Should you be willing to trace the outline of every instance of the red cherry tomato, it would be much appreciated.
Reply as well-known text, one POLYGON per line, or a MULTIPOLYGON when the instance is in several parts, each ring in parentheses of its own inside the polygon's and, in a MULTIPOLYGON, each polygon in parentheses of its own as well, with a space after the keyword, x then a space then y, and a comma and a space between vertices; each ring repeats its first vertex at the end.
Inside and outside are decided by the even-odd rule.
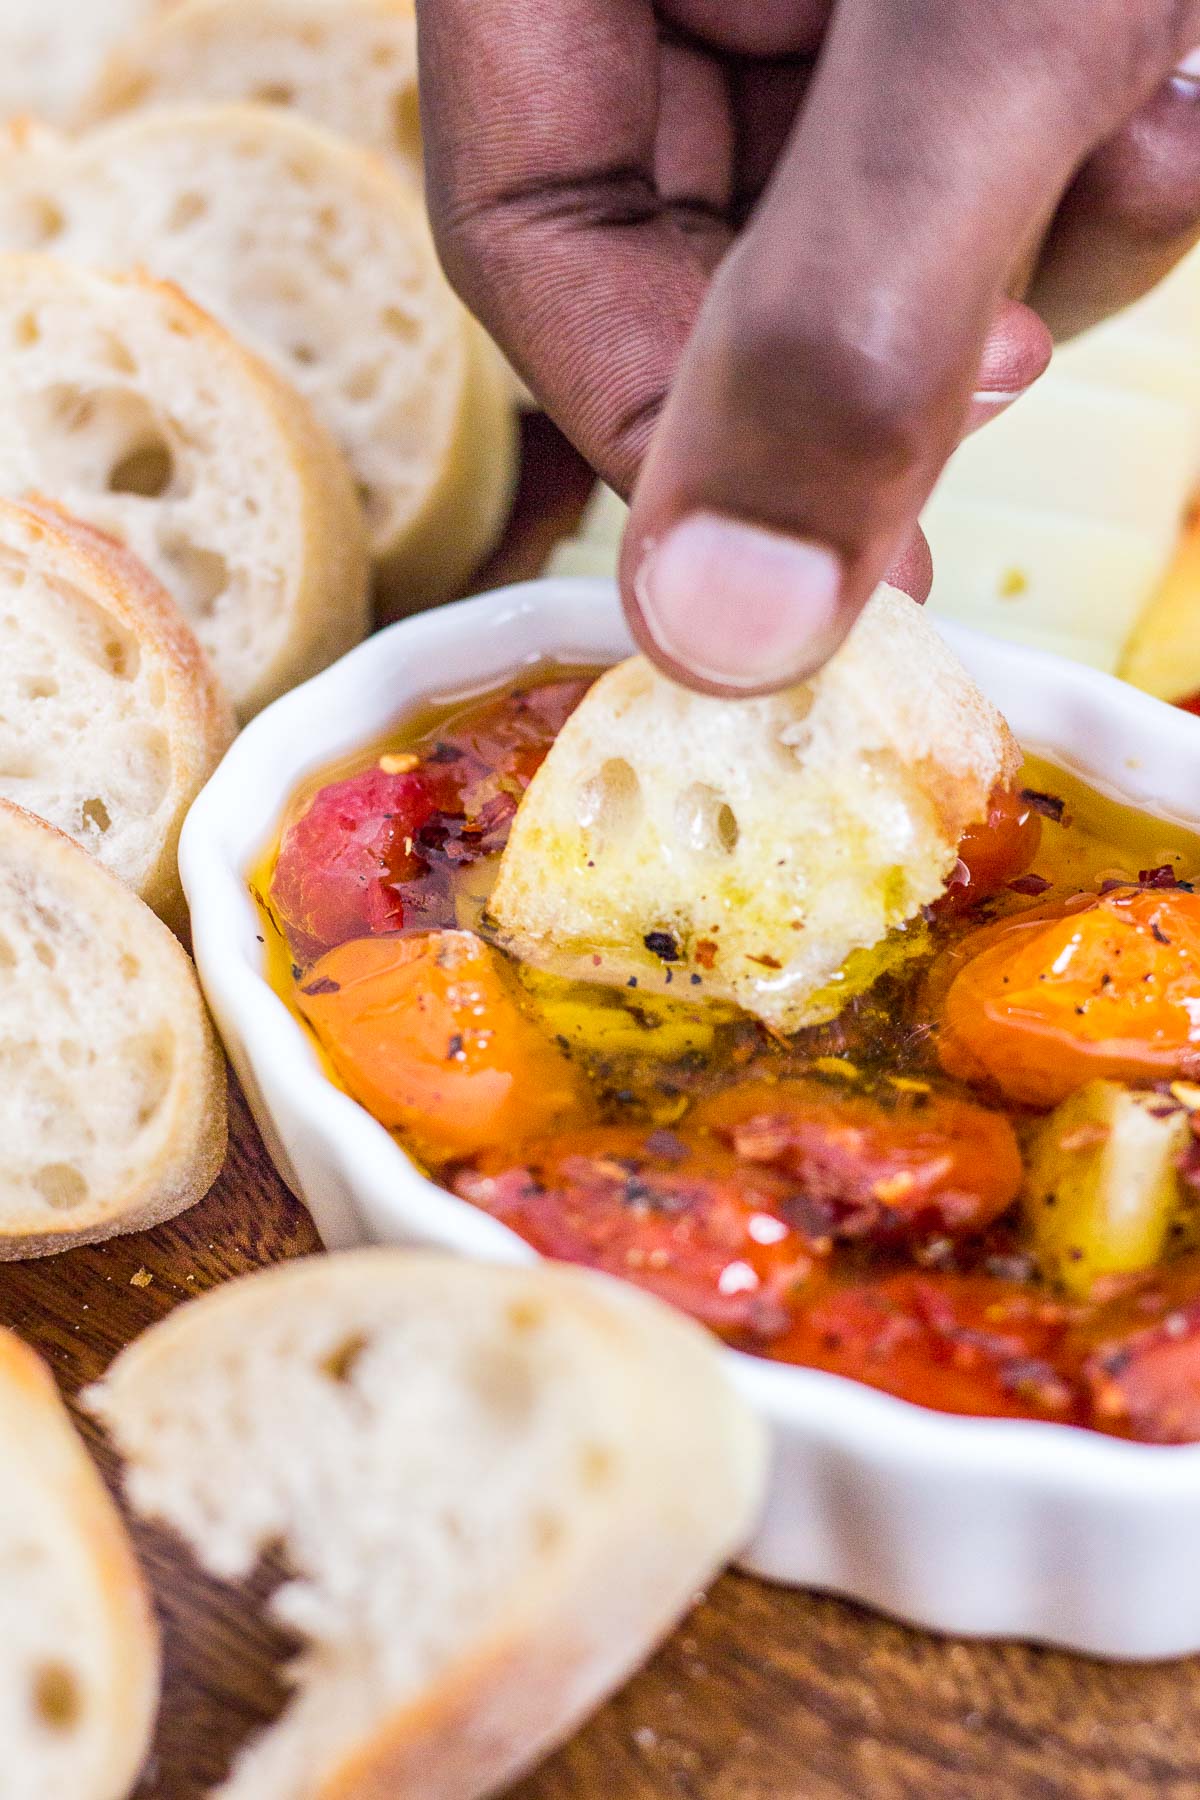
POLYGON ((959 864, 947 888, 934 910, 941 916, 955 916, 971 908, 1029 869, 1036 856, 1041 842, 1041 817, 1019 790, 1001 788, 993 794, 987 819, 968 828, 959 845, 959 864))
POLYGON ((984 1275, 933 1274, 912 1270, 873 1279, 823 1284, 799 1312, 790 1333, 770 1347, 775 1358, 846 1376, 923 1406, 950 1413, 996 1417, 1036 1417, 1065 1421, 1078 1420, 1082 1408, 1076 1384, 1055 1365, 1071 1316, 1070 1309, 1022 1285, 984 1275))
POLYGON ((864 1239, 885 1243, 978 1231, 1013 1202, 1022 1182, 1022 1161, 1014 1132, 1007 1118, 960 1097, 935 1091, 900 1091, 888 1088, 867 1095, 813 1080, 749 1081, 700 1102, 688 1124, 712 1134, 744 1163, 771 1170, 793 1183, 799 1195, 792 1209, 803 1207, 814 1231, 844 1239, 864 1239))
POLYGON ((488 1154, 455 1177, 455 1191, 505 1223, 546 1256, 601 1269, 645 1287, 720 1332, 764 1342, 787 1328, 793 1296, 810 1274, 822 1246, 814 1245, 790 1212, 791 1187, 767 1170, 752 1170, 716 1145, 669 1131, 608 1127, 563 1134, 526 1147, 518 1155, 488 1154))
POLYGON ((392 775, 376 766, 319 790, 303 814, 285 831, 271 886, 271 900, 295 958, 303 964, 349 939, 398 930, 410 921, 401 890, 405 883, 416 881, 427 868, 415 839, 438 811, 438 790, 423 768, 392 775))
POLYGON ((1176 1444, 1200 1442, 1200 1257, 1190 1255, 1152 1274, 1128 1292, 1099 1307, 1076 1335, 1071 1347, 1080 1362, 1092 1425, 1105 1431, 1150 1443, 1176 1444))

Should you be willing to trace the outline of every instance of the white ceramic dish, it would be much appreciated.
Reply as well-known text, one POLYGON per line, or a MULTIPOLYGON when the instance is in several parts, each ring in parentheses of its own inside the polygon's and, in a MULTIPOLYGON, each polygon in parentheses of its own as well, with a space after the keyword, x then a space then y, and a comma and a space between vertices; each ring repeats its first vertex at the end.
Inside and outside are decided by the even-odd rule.
MULTIPOLYGON (((930 1412, 833 1375, 776 1365, 728 1352, 731 1373, 774 1430, 775 1460, 769 1507, 745 1565, 773 1579, 847 1594, 917 1624, 957 1634, 1028 1638, 1113 1657, 1161 1658, 1200 1650, 1200 1449, 1136 1446, 1050 1423, 964 1420, 930 1412)), ((192 809, 180 851, 199 968, 214 1013, 272 1154, 331 1249, 372 1240, 438 1246, 482 1258, 517 1260, 533 1254, 502 1226, 428 1182, 378 1124, 326 1079, 308 1037, 264 979, 260 925, 246 883, 290 794, 304 777, 388 729, 420 700, 490 684, 540 654, 576 661, 617 659, 631 646, 609 583, 558 580, 508 589, 397 624, 255 719, 192 809)), ((1200 828, 1200 723, 1082 667, 946 626, 945 633, 1025 742, 1145 810, 1200 828)))

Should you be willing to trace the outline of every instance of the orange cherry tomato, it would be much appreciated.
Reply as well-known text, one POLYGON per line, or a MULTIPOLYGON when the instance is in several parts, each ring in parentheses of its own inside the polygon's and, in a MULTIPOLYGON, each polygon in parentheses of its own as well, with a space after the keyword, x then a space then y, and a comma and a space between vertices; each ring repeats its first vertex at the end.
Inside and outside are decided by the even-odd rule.
POLYGON ((986 819, 968 828, 959 845, 959 864, 935 909, 942 916, 954 916, 969 909, 1030 868, 1041 843, 1041 817, 1019 789, 999 788, 993 794, 986 819))
POLYGON ((1200 1074, 1200 896, 1184 889, 1122 888, 1098 895, 1078 895, 1027 910, 969 936, 948 952, 932 983, 943 990, 937 1041, 942 1068, 955 1077, 996 1086, 1009 1100, 1038 1107, 1052 1107, 1085 1082, 1100 1077, 1138 1083, 1200 1074))
POLYGON ((1166 1444, 1200 1442, 1200 1257, 1193 1254, 1152 1272, 1123 1293, 1095 1309, 1073 1336, 1068 1350, 1080 1363, 1083 1385, 1089 1404, 1089 1423, 1102 1430, 1146 1442, 1166 1444))
POLYGON ((384 936, 351 941, 333 950, 312 967, 298 990, 298 1002, 348 1092, 387 1127, 401 1131, 418 1154, 431 1163, 443 1163, 516 1138, 542 1133, 570 1118, 588 1116, 586 1086, 574 1066, 521 1010, 500 956, 470 932, 448 931, 416 936, 384 936))
POLYGON ((689 1119, 689 1126, 712 1133, 745 1163, 772 1170, 792 1181, 799 1192, 792 1211, 807 1215, 813 1234, 886 1243, 977 1231, 999 1216, 1015 1199, 1022 1181, 1021 1153, 1007 1117, 954 1094, 885 1088, 869 1094, 836 1088, 813 1079, 745 1082, 700 1103, 689 1119))

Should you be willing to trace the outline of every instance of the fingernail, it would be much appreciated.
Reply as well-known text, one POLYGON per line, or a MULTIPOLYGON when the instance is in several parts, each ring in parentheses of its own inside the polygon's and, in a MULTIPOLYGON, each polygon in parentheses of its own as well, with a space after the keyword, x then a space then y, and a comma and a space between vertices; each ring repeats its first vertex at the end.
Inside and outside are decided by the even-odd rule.
POLYGON ((1193 91, 1200 83, 1200 47, 1191 51, 1177 66, 1173 73, 1173 79, 1193 91))
POLYGON ((682 668, 713 684, 750 688, 802 679, 823 663, 836 644, 838 603, 843 581, 842 562, 829 547, 749 525, 713 513, 699 512, 684 518, 650 549, 633 582, 644 625, 659 648, 682 668))
POLYGON ((978 390, 971 396, 964 434, 970 434, 1008 408, 1029 389, 1025 388, 1017 390, 978 390))

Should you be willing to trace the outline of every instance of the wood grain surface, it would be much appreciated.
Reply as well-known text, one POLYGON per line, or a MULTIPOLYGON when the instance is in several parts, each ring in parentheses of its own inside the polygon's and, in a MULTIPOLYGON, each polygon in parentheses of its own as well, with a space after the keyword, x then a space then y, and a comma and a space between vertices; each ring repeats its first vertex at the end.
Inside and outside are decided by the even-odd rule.
MULTIPOLYGON (((1066 1800, 1195 1800, 1200 1794, 1200 1660, 1146 1668, 1105 1665, 1026 1647, 968 1645, 922 1635, 836 1600, 794 1593, 731 1575, 720 1582, 660 1654, 571 1744, 516 1790, 512 1800, 1066 1800)), ((279 1260, 320 1250, 311 1222, 275 1174, 241 1097, 234 1092, 229 1164, 207 1201, 167 1227, 41 1262, 0 1269, 0 1319, 45 1353, 68 1397, 100 1375, 118 1349, 172 1308, 215 1284, 279 1260)), ((160 1531, 134 1528, 156 1593, 166 1635, 167 1687, 157 1743, 138 1800, 197 1800, 225 1771, 238 1744, 284 1702, 277 1671, 289 1645, 262 1621, 260 1602, 272 1579, 266 1571, 255 1591, 224 1589, 201 1575, 181 1548, 160 1531)), ((578 512, 587 491, 586 473, 542 420, 526 427, 526 478, 509 541, 486 573, 492 583, 530 574, 578 512)), ((116 1473, 105 1446, 85 1420, 84 1428, 109 1478, 116 1473)))

